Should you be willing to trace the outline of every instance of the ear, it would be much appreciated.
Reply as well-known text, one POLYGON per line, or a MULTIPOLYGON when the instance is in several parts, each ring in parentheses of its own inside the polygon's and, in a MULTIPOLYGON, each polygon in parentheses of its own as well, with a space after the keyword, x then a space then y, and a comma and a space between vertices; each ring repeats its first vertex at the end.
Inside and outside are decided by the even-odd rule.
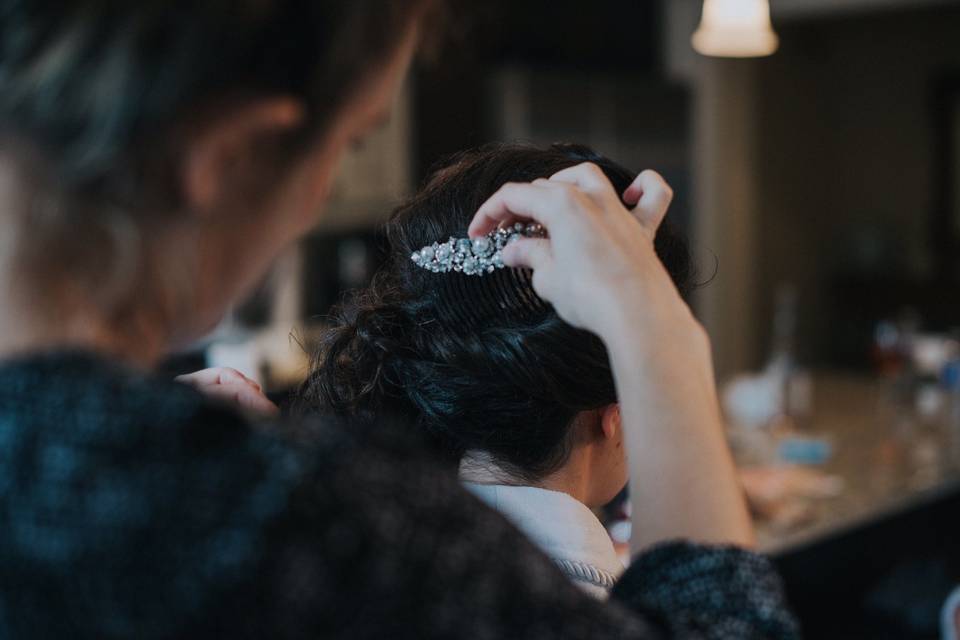
POLYGON ((194 131, 188 143, 183 166, 184 193, 190 208, 202 212, 210 211, 236 188, 236 170, 253 160, 258 141, 263 140, 264 136, 286 132, 296 128, 303 122, 305 115, 303 104, 297 99, 287 96, 278 96, 245 102, 228 108, 205 120, 202 129, 194 131))
POLYGON ((619 404, 615 403, 602 408, 600 416, 600 425, 604 438, 611 440, 615 439, 621 435, 622 422, 619 404))

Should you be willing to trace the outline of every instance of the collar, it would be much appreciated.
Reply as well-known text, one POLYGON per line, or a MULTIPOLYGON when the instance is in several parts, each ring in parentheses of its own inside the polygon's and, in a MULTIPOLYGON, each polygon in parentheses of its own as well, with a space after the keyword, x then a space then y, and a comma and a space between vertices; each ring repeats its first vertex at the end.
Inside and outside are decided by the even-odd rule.
POLYGON ((606 530, 594 514, 582 503, 565 493, 535 487, 463 482, 464 487, 492 508, 500 512, 526 535, 574 581, 594 588, 602 594, 609 590, 624 569, 615 552, 613 544, 606 530))

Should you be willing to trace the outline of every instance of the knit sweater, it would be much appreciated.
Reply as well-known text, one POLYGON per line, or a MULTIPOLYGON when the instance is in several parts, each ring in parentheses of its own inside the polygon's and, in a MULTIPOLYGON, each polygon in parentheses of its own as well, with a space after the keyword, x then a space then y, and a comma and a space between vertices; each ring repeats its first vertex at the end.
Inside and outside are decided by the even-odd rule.
POLYGON ((230 637, 235 638, 795 638, 799 632, 786 608, 777 576, 764 557, 733 548, 710 548, 679 542, 662 545, 636 558, 605 604, 583 594, 507 521, 464 491, 451 471, 436 466, 419 441, 385 419, 375 424, 254 424, 186 387, 129 370, 89 354, 59 352, 0 363, 0 638, 230 637))

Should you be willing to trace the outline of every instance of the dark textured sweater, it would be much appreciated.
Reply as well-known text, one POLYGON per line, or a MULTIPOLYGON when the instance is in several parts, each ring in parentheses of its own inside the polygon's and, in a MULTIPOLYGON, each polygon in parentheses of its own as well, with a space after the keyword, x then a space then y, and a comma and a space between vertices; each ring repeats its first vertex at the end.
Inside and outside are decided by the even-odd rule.
POLYGON ((451 472, 434 465, 417 442, 386 422, 376 428, 328 423, 299 426, 255 425, 187 388, 124 369, 87 354, 53 354, 0 364, 0 638, 218 637, 321 638, 793 638, 798 635, 772 568, 763 557, 732 548, 710 548, 681 543, 666 544, 638 557, 616 587, 610 603, 601 603, 583 594, 506 521, 464 492, 451 472))

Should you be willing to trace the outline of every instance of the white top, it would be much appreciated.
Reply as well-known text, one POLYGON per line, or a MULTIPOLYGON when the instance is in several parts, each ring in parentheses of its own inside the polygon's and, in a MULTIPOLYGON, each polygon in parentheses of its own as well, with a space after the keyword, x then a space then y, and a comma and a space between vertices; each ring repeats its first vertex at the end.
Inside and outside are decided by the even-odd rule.
POLYGON ((960 586, 958 586, 948 598, 943 607, 941 617, 941 634, 942 640, 958 640, 960 637, 960 586))
POLYGON ((464 487, 491 507, 501 513, 524 533, 579 586, 596 597, 605 598, 624 568, 617 556, 612 542, 605 528, 589 508, 568 494, 534 487, 463 482, 464 487))

